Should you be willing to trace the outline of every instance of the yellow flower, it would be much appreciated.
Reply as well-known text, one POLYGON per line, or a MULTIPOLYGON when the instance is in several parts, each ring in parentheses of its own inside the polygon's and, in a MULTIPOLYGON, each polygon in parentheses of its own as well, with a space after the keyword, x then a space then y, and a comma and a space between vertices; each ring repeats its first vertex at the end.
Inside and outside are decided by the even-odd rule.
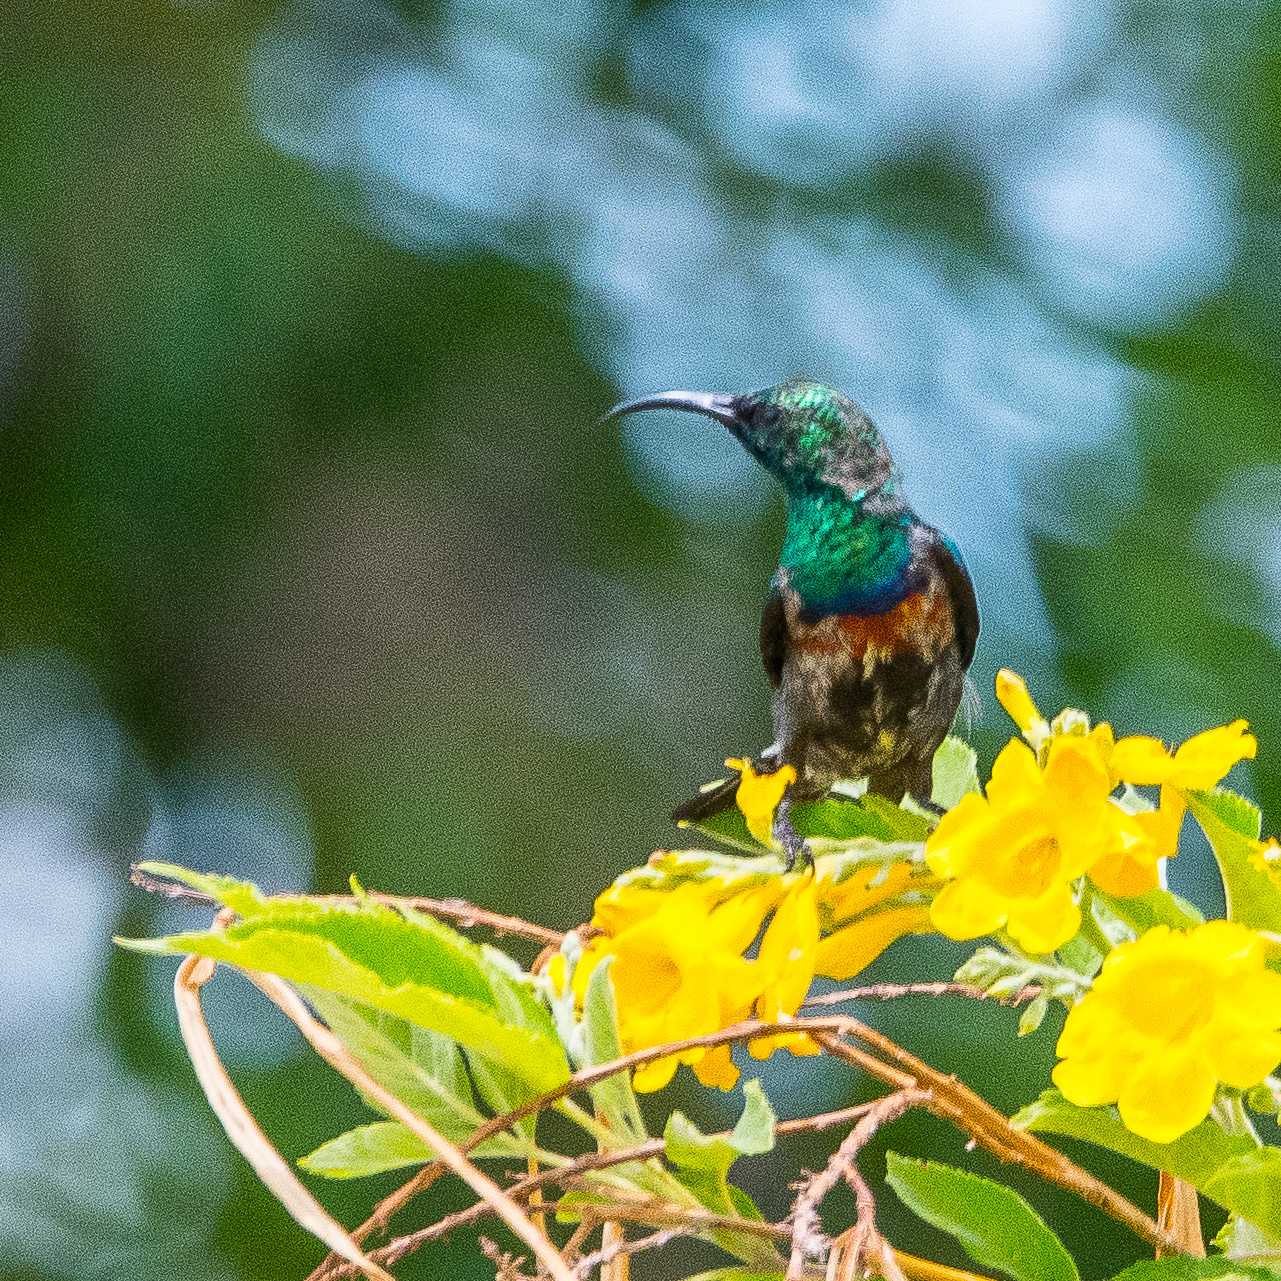
MULTIPOLYGON (((782 890, 774 883, 758 886, 717 904, 725 889, 718 881, 687 883, 667 893, 616 885, 598 899, 598 917, 609 917, 622 928, 592 941, 575 970, 574 985, 581 996, 592 968, 607 954, 616 957, 611 974, 616 995, 623 1050, 630 1052, 712 1032, 748 1017, 765 984, 762 969, 742 957, 782 890)), ((730 1089, 738 1077, 726 1046, 716 1050, 694 1049, 671 1055, 636 1070, 634 1085, 639 1091, 655 1091, 669 1082, 679 1062, 690 1063, 702 1083, 730 1089)))
POLYGON ((1183 789, 1205 790, 1215 786, 1238 761, 1255 757, 1258 742, 1247 730, 1247 721, 1242 720, 1201 733, 1186 741, 1172 756, 1161 741, 1147 736, 1128 736, 1117 741, 1110 751, 1107 762, 1113 781, 1139 785, 1161 785, 1159 810, 1133 816, 1145 840, 1105 859, 1090 868, 1090 876, 1104 891, 1120 896, 1139 895, 1158 885, 1157 864, 1161 858, 1175 857, 1186 804, 1183 789))
MULTIPOLYGON (((875 864, 858 868, 837 884, 824 879, 818 883, 818 902, 828 920, 835 924, 860 916, 888 900, 896 897, 913 886, 914 865, 907 860, 893 864, 887 869, 875 864), (883 876, 877 881, 878 873, 884 872, 883 876)), ((933 881, 927 878, 917 884, 933 885, 933 881)))
POLYGON ((736 796, 737 805, 743 814, 750 832, 761 844, 773 847, 772 826, 774 813, 787 787, 797 780, 796 769, 786 764, 772 774, 757 775, 749 759, 730 758, 725 761, 726 766, 740 771, 741 777, 736 796))
POLYGON ((956 940, 992 933, 1003 924, 1017 944, 1036 954, 1052 951, 1077 933, 1081 919, 1070 884, 1096 862, 1144 839, 1131 817, 1107 799, 1113 785, 1103 759, 1106 742, 1097 731, 1087 736, 1062 735, 1051 738, 1043 771, 1029 747, 1013 739, 997 757, 985 798, 970 793, 944 817, 927 841, 925 862, 937 875, 950 879, 933 903, 930 916, 936 928, 956 940))
POLYGON ((911 933, 928 933, 934 930, 929 903, 913 903, 874 912, 820 940, 815 957, 815 973, 839 981, 847 980, 862 971, 897 939, 911 933))
POLYGON ((1032 699, 1025 682, 1018 674, 1009 669, 1001 669, 997 675, 995 685, 997 699, 1036 751, 1042 742, 1051 735, 1050 725, 1044 720, 1032 699))
MULTIPOLYGON (((763 985, 756 1007, 758 1017, 765 1021, 777 1021, 791 1017, 804 1000, 814 975, 815 959, 820 933, 817 892, 813 870, 808 868, 792 885, 778 906, 762 941, 756 964, 762 973, 763 985)), ((749 1045, 750 1053, 757 1059, 767 1059, 775 1048, 785 1047, 795 1054, 818 1054, 821 1048, 805 1034, 779 1034, 755 1039, 749 1045)))
POLYGON ((1239 760, 1255 758, 1258 740, 1248 732, 1248 722, 1238 719, 1231 724, 1203 732, 1186 741, 1172 756, 1160 740, 1145 736, 1130 736, 1116 741, 1109 766, 1115 779, 1137 785, 1167 785, 1181 789, 1206 790, 1216 785, 1239 760))
POLYGON ((1056 1049, 1062 1060, 1053 1071, 1053 1080, 1069 1101, 1082 1107, 1116 1103, 1129 1130, 1154 1142, 1170 1143, 1200 1123, 1209 1113, 1218 1082, 1243 1090, 1257 1084, 1281 1062, 1281 977, 1265 968, 1267 944, 1259 934, 1235 923, 1215 920, 1186 933, 1159 926, 1115 950, 1108 958, 1093 987, 1068 1016, 1056 1049))
POLYGON ((1137 896, 1156 888, 1159 883, 1158 864, 1161 858, 1174 857, 1186 805, 1179 793, 1168 787, 1162 788, 1159 810, 1133 814, 1130 819, 1141 839, 1102 857, 1089 867, 1089 877, 1104 891, 1119 897, 1137 896))
POLYGON ((908 889, 935 888, 938 883, 931 877, 914 876, 914 864, 905 861, 891 865, 879 883, 872 885, 881 869, 875 865, 858 869, 838 885, 820 880, 818 887, 819 904, 825 918, 838 928, 820 940, 815 957, 815 973, 839 981, 848 980, 865 968, 895 940, 907 934, 933 931, 928 903, 891 903, 908 889))

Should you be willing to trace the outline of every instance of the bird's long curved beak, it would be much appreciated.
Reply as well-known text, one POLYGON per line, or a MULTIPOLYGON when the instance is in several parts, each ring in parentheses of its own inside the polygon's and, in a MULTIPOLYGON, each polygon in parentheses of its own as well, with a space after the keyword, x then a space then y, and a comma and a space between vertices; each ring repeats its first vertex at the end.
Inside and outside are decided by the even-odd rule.
POLYGON ((739 398, 725 394, 669 390, 616 406, 603 416, 601 423, 622 415, 644 410, 657 409, 671 409, 699 413, 710 417, 731 428, 741 425, 742 420, 737 408, 739 398))

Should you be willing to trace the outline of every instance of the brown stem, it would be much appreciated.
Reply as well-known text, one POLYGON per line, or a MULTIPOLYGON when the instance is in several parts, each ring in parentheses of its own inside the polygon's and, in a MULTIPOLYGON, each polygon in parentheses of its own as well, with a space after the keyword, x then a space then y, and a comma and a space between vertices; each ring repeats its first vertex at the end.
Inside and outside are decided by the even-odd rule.
MULTIPOLYGON (((859 1121, 829 1160, 824 1170, 807 1181, 796 1199, 792 1217, 791 1253, 786 1276, 788 1281, 799 1281, 803 1277, 805 1257, 821 1255, 829 1247, 818 1215, 818 1206, 837 1183, 844 1179, 857 1189, 867 1187, 858 1176, 855 1163, 857 1155, 880 1127, 892 1121, 914 1106, 929 1106, 929 1095, 920 1089, 904 1089, 878 1100, 859 1121)), ((865 1207, 860 1206, 859 1224, 864 1228, 860 1240, 868 1244, 879 1240, 872 1220, 865 1222, 865 1207)), ((861 1246, 855 1243, 856 1254, 861 1246)))
MULTIPOLYGON (((892 1081, 888 1073, 880 1078, 895 1083, 906 1072, 914 1085, 933 1093, 927 1108, 968 1134, 978 1144, 1001 1159, 1027 1167, 1047 1181, 1067 1189, 1114 1218, 1150 1244, 1182 1253, 1181 1245, 1155 1221, 1112 1188, 1033 1135, 1012 1126, 1007 1118, 957 1079, 936 1071, 882 1034, 850 1019, 844 1033, 866 1043, 897 1065, 892 1081)), ((832 1033, 822 1032, 815 1037, 831 1054, 864 1067, 869 1055, 849 1055, 850 1048, 832 1033)), ((803 1028, 807 1020, 796 1020, 796 1028, 803 1028)))
MULTIPOLYGON (((516 918, 488 911, 457 898, 442 900, 420 897, 404 897, 387 895, 379 892, 369 892, 366 897, 387 906, 404 907, 453 922, 461 928, 486 927, 494 931, 497 936, 512 934, 542 942, 559 945, 565 935, 563 931, 558 931, 516 918)), ((131 869, 131 882, 143 890, 197 905, 217 906, 218 900, 203 892, 144 871, 136 864, 131 869)), ((354 905, 361 901, 352 895, 307 895, 307 901, 354 905)), ((292 895, 279 895, 268 898, 297 898, 292 895)))
POLYGON ((823 994, 809 998, 803 1004, 803 1008, 826 1006, 861 1000, 890 1000, 915 995, 939 996, 956 995, 979 1000, 995 1000, 1004 1005, 1014 1007, 1034 999, 1041 994, 1041 987, 1029 984, 1015 992, 997 996, 986 990, 972 985, 953 982, 925 982, 904 984, 885 983, 823 994))
POLYGON ((294 989, 275 975, 248 970, 246 974, 299 1028, 320 1056, 358 1087, 361 1093, 420 1138, 454 1174, 466 1183, 479 1198, 490 1203, 516 1237, 528 1248, 555 1281, 572 1281, 570 1274, 553 1246, 509 1196, 464 1156, 457 1148, 370 1075, 336 1036, 314 1018, 294 989))
POLYGON ((621 1236, 608 1245, 602 1245, 601 1249, 584 1256, 574 1269, 574 1277, 585 1280, 594 1266, 612 1263, 616 1260, 644 1250, 665 1245, 679 1235, 675 1229, 665 1229, 646 1237, 631 1241, 624 1240, 621 1236))
MULTIPOLYGON (((1183 1253, 1204 1259, 1206 1253, 1201 1228, 1198 1195, 1194 1185, 1165 1171, 1159 1171, 1158 1202, 1158 1224, 1180 1243, 1183 1253)), ((1169 1257, 1173 1252, 1163 1247, 1157 1247, 1156 1258, 1169 1257)))
MULTIPOLYGON (((782 1032, 808 1032, 829 1052, 898 1090, 917 1087, 935 1092, 930 1108, 1001 1159, 1023 1165, 1104 1210, 1149 1243, 1179 1249, 1178 1244, 1141 1210, 1056 1150, 1026 1132, 1014 1129, 1003 1115, 957 1081, 934 1070, 894 1042, 846 1015, 800 1018, 775 1023, 747 1021, 716 1032, 642 1050, 572 1075, 563 1085, 502 1116, 489 1120, 458 1147, 464 1153, 525 1117, 551 1106, 567 1095, 626 1070, 687 1049, 735 1043, 782 1032), (891 1063, 839 1039, 850 1035, 870 1045, 891 1063)), ((359 1243, 374 1228, 385 1228, 392 1214, 440 1174, 429 1165, 377 1207, 367 1222, 350 1235, 359 1243)), ((322 1265, 308 1281, 319 1281, 339 1262, 335 1259, 322 1265)), ((383 1262, 387 1257, 381 1250, 370 1256, 383 1262)), ((422 1242, 407 1245, 406 1253, 422 1242)))

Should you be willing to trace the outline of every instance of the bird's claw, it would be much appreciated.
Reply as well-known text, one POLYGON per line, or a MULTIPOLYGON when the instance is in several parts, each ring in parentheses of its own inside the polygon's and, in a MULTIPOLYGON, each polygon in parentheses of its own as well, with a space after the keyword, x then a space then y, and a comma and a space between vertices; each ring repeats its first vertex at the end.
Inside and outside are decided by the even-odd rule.
POLYGON ((813 869, 815 865, 813 854, 805 839, 798 833, 791 819, 792 798, 790 785, 778 804, 772 824, 771 835, 775 844, 782 848, 785 861, 785 872, 789 873, 794 870, 798 855, 802 858, 803 866, 813 869))

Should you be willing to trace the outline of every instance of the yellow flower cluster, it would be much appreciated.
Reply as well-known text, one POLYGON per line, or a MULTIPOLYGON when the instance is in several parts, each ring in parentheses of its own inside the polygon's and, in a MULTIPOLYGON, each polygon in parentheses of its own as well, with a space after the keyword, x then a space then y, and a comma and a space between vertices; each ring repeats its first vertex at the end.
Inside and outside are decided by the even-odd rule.
MULTIPOLYGON (((816 974, 840 980, 852 977, 901 935, 930 931, 928 904, 903 900, 904 893, 930 881, 905 862, 888 867, 862 866, 838 883, 811 869, 798 874, 764 874, 730 886, 714 877, 663 890, 621 881, 597 898, 593 924, 604 932, 591 942, 576 968, 573 982, 581 997, 593 967, 610 956, 623 1046, 627 1053, 710 1033, 751 1017, 773 1022, 787 1021, 800 1007, 816 974), (744 956, 769 917, 755 960, 744 956)), ((667 1085, 680 1062, 688 1063, 704 1085, 732 1089, 739 1076, 728 1046, 685 1049, 636 1070, 635 1088, 648 1092, 667 1085)), ((747 817, 765 832, 782 789, 776 778, 756 776, 745 761, 739 802, 747 817)), ((766 1058, 779 1047, 800 1055, 819 1053, 817 1045, 804 1033, 782 1033, 753 1040, 748 1047, 755 1058, 766 1058)))
POLYGON ((1256 932, 1228 921, 1212 921, 1187 933, 1160 926, 1111 952, 1090 992, 1070 1011, 1056 1048, 1061 1060, 1052 1077, 1067 1099, 1081 1107, 1116 1103, 1129 1130, 1156 1143, 1172 1142, 1207 1117, 1219 1082, 1244 1090, 1258 1083, 1281 1062, 1281 976, 1264 967, 1271 944, 1256 932))
POLYGON ((986 796, 968 795, 942 819, 927 841, 927 864, 948 882, 933 904, 931 918, 937 930, 955 939, 974 938, 1005 927, 1018 945, 1033 953, 1051 952, 1076 934, 1082 921, 1071 884, 1086 872, 1103 891, 1120 896, 1138 895, 1156 887, 1158 860, 1174 855, 1186 804, 1184 790, 1212 788, 1238 760, 1254 757, 1257 745, 1244 720, 1199 734, 1171 754, 1158 739, 1139 736, 1116 739, 1107 723, 1090 729, 1085 714, 1068 709, 1050 724, 1040 716, 1021 678, 1004 670, 997 680, 997 696, 1023 732, 1026 743, 1012 739, 996 758, 986 796), (1150 812, 1129 813, 1112 795, 1123 784, 1161 786, 1160 808, 1150 812))

